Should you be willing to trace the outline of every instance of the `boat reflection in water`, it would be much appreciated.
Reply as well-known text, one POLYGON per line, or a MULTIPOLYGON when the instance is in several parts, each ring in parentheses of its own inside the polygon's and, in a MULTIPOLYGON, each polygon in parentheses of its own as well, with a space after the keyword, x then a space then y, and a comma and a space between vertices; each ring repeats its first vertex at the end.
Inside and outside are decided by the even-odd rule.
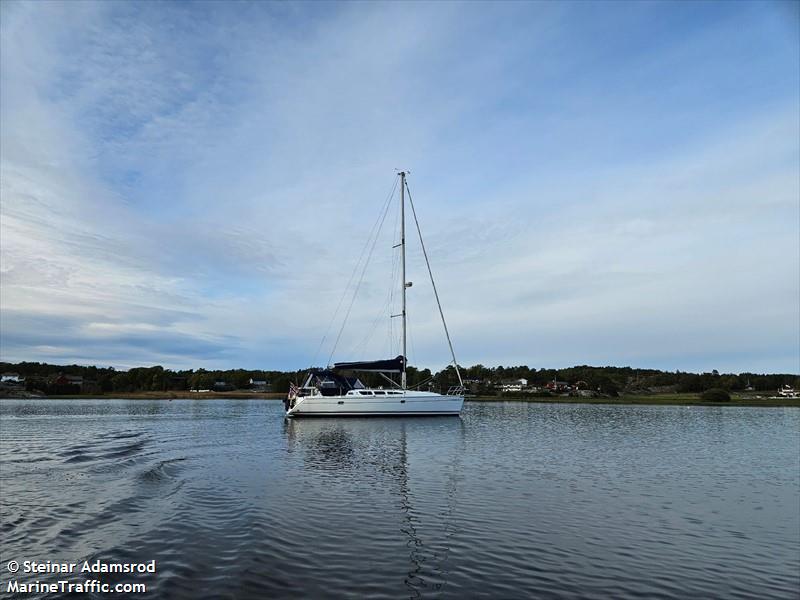
MULTIPOLYGON (((408 420, 371 418, 286 420, 287 452, 301 454, 310 487, 323 496, 308 495, 309 501, 327 503, 329 518, 320 536, 340 534, 342 543, 349 544, 351 553, 359 553, 361 544, 394 547, 393 551, 382 553, 381 557, 366 557, 372 568, 386 569, 387 585, 392 588, 401 577, 412 598, 442 590, 447 583, 450 553, 460 534, 455 515, 458 509, 458 484, 461 479, 464 428, 463 421, 422 417, 408 420), (341 517, 344 531, 336 532, 341 517), (368 503, 358 501, 361 497, 370 499, 368 503), (315 489, 319 482, 323 489, 315 489)), ((318 548, 308 548, 310 560, 318 548)))

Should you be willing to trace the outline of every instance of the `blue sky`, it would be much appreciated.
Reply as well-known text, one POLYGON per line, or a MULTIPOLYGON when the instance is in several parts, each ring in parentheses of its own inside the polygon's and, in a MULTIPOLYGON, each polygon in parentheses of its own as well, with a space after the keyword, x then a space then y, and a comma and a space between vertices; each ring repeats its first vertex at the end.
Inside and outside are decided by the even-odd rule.
MULTIPOLYGON (((295 369, 311 364, 398 167, 411 169, 410 181, 460 363, 552 367, 586 364, 693 370, 800 372, 800 14, 797 3, 242 3, 2 2, 0 108, 0 355, 1 359, 129 366, 295 369)), ((386 291, 392 264, 392 212, 333 360, 359 359, 398 352, 386 291)), ((422 366, 441 369, 449 357, 417 249, 409 247, 410 360, 422 366)), ((334 335, 328 335, 316 363, 326 360, 334 335)))

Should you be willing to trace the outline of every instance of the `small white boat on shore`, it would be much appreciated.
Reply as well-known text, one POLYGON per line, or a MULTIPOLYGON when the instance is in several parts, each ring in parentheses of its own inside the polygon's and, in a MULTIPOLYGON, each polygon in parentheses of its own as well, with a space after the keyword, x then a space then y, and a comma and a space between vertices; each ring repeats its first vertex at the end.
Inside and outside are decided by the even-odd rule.
POLYGON ((414 220, 447 340, 450 350, 458 384, 450 387, 446 394, 409 388, 407 384, 407 332, 406 293, 411 284, 406 279, 405 198, 407 189, 406 172, 400 172, 400 242, 396 246, 401 248, 401 277, 400 284, 402 304, 401 313, 389 317, 402 317, 402 353, 394 359, 336 363, 324 369, 311 369, 301 386, 292 385, 285 403, 287 417, 351 417, 374 416, 459 416, 464 400, 464 387, 428 259, 412 200, 409 192, 409 202, 414 214, 414 220), (366 387, 355 374, 364 372, 377 373, 389 385, 382 387, 366 387))

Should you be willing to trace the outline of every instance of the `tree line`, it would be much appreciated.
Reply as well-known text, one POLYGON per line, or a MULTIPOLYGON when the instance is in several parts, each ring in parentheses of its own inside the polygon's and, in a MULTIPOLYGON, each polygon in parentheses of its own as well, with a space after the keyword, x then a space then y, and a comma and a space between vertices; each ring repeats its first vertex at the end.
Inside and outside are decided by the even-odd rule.
MULTIPOLYGON (((496 385, 508 380, 526 379, 530 387, 543 387, 550 382, 560 381, 572 384, 581 382, 584 388, 612 395, 624 392, 631 393, 653 391, 698 392, 713 388, 719 388, 734 392, 749 389, 761 392, 773 392, 783 385, 800 386, 800 374, 721 373, 715 371, 700 373, 609 366, 599 367, 583 365, 560 369, 537 368, 524 365, 488 367, 480 365, 460 368, 462 377, 473 393, 494 393, 496 385)), ((267 380, 273 392, 286 393, 291 384, 302 384, 306 370, 288 371, 235 369, 221 370, 173 370, 158 366, 133 368, 126 371, 105 367, 24 362, 16 363, 0 362, 0 373, 14 372, 25 378, 27 390, 60 393, 47 387, 57 375, 80 376, 93 383, 93 388, 101 393, 122 392, 137 392, 200 389, 214 389, 215 382, 223 382, 231 389, 248 389, 251 380, 267 380)), ((450 366, 433 374, 429 369, 407 368, 408 386, 444 390, 459 383, 454 367, 450 366)), ((378 374, 360 374, 361 381, 369 386, 386 385, 378 374)))
POLYGON ((529 386, 542 387, 553 381, 560 381, 572 384, 582 382, 585 388, 613 395, 624 391, 629 393, 657 391, 687 393, 701 392, 713 388, 719 388, 731 391, 741 391, 750 390, 764 392, 774 392, 783 385, 800 386, 800 374, 768 374, 748 372, 738 373, 720 373, 716 370, 700 373, 680 371, 664 371, 656 369, 640 369, 628 367, 604 366, 600 367, 583 365, 560 369, 532 368, 524 365, 507 367, 487 367, 476 365, 462 370, 462 377, 469 380, 483 382, 487 381, 498 382, 504 380, 525 378, 529 386))

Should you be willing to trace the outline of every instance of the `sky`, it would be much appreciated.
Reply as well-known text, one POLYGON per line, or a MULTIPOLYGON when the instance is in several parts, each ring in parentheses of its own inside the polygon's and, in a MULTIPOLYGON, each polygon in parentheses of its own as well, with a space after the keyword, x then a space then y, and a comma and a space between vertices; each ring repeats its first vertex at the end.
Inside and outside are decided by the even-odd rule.
MULTIPOLYGON (((537 2, 167 3, 4 1, 0 8, 0 360, 129 367, 299 369, 332 361, 382 358, 399 354, 397 307, 397 195, 391 200, 367 269, 358 264, 400 169, 410 170, 408 180, 459 363, 547 368, 586 364, 696 371, 800 373, 800 3, 537 2), (362 280, 343 330, 341 325, 358 279, 362 280)), ((408 214, 409 356, 411 364, 439 370, 451 359, 408 214)))

